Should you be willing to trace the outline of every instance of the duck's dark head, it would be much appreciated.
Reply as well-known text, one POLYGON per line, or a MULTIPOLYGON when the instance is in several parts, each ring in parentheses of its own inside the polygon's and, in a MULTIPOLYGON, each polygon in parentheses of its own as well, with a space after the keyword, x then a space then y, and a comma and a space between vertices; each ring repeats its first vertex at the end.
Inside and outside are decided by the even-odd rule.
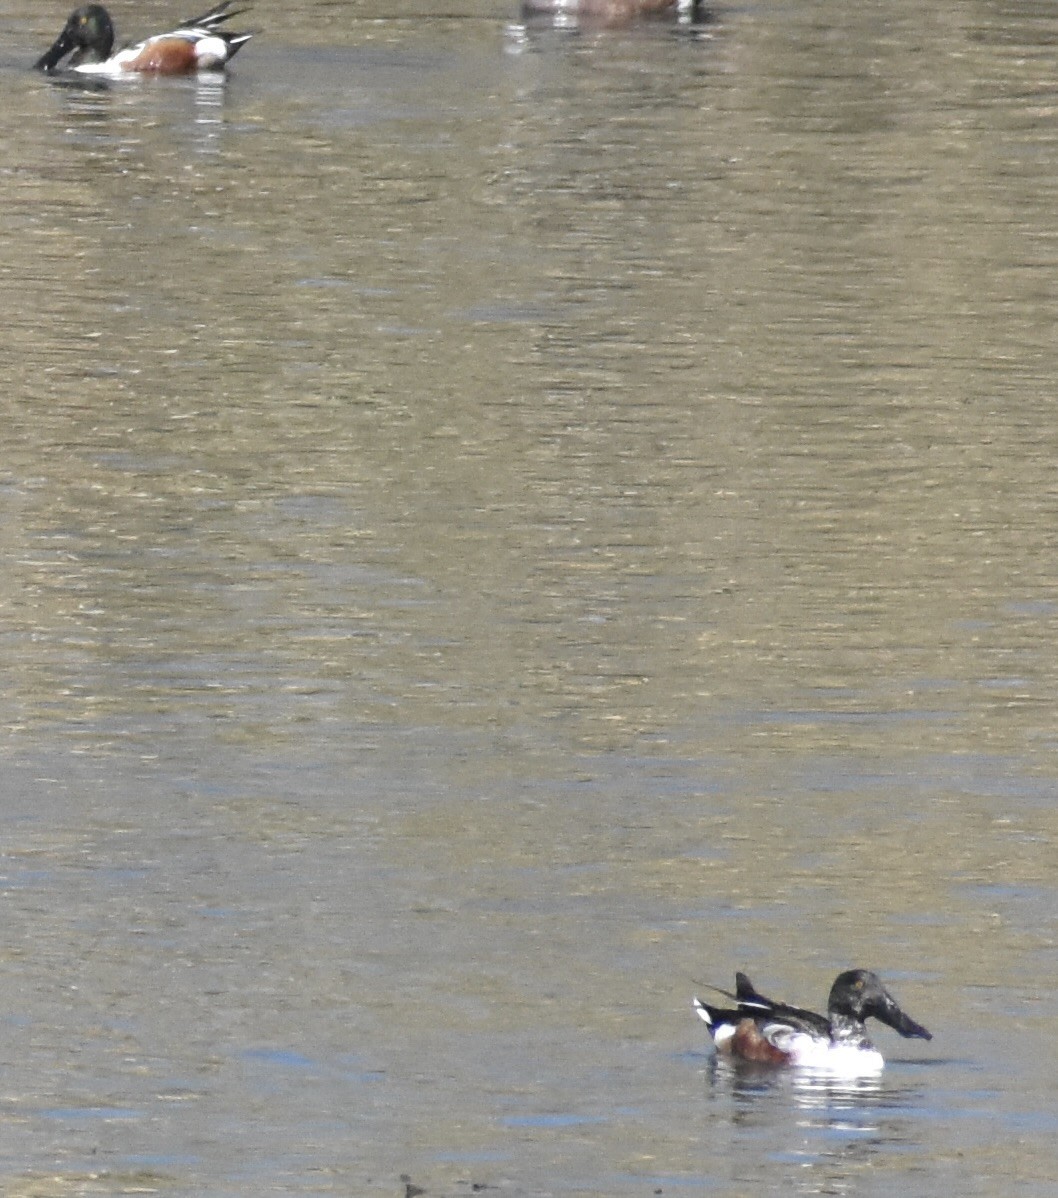
POLYGON ((931 1033, 906 1015, 882 984, 877 975, 870 971, 859 969, 840 974, 833 984, 828 1002, 828 1013, 851 1017, 862 1022, 871 1016, 886 1024, 906 1038, 932 1039, 931 1033))
POLYGON ((105 61, 111 55, 115 36, 110 16, 104 7, 98 4, 89 4, 74 10, 55 42, 49 49, 34 65, 34 69, 46 72, 53 71, 67 54, 74 52, 67 66, 73 67, 85 61, 105 61))

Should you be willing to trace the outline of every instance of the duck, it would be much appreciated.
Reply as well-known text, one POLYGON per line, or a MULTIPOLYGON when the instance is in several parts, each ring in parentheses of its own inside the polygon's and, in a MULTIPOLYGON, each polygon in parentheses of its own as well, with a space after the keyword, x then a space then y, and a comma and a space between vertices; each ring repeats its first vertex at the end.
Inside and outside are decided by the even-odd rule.
POLYGON ((695 997, 693 1003, 696 1013, 707 1025, 718 1053, 736 1060, 769 1066, 806 1068, 851 1076, 875 1074, 884 1067, 884 1059, 867 1034, 865 1020, 872 1017, 888 1025, 902 1037, 932 1040, 932 1033, 905 1014, 875 972, 857 968, 840 973, 830 989, 826 1015, 794 1007, 761 995, 744 972, 736 973, 736 992, 718 991, 736 1002, 734 1009, 712 1006, 695 997))
POLYGON ((34 63, 34 69, 46 73, 56 72, 62 59, 72 54, 65 68, 81 73, 118 77, 132 73, 162 75, 186 74, 207 70, 222 70, 254 34, 228 32, 218 27, 246 9, 230 11, 231 0, 225 1, 200 16, 189 20, 170 32, 154 35, 114 53, 115 31, 110 15, 101 4, 91 3, 73 10, 54 44, 34 63))

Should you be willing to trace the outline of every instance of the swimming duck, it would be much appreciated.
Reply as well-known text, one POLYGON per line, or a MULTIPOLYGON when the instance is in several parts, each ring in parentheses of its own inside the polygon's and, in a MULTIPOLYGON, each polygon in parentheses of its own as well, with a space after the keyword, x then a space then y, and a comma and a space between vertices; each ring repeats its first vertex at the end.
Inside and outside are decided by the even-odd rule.
POLYGON ((716 1008, 694 997, 694 1010, 709 1027, 717 1051, 737 1059, 761 1064, 802 1067, 850 1075, 867 1074, 881 1070, 885 1061, 867 1035, 865 1020, 873 1016, 907 1038, 933 1039, 930 1032, 904 1014, 875 973, 860 968, 841 973, 832 984, 825 1016, 770 999, 758 993, 746 974, 737 972, 735 994, 720 991, 736 1001, 735 1009, 716 1008))
POLYGON ((80 73, 119 76, 129 73, 186 74, 203 70, 221 70, 253 35, 249 33, 231 33, 218 28, 222 23, 246 10, 229 11, 231 0, 225 1, 201 16, 189 20, 171 32, 155 35, 112 54, 115 34, 111 16, 101 4, 91 3, 77 9, 71 14, 55 42, 34 65, 34 69, 47 73, 55 71, 63 57, 73 53, 66 67, 80 73))

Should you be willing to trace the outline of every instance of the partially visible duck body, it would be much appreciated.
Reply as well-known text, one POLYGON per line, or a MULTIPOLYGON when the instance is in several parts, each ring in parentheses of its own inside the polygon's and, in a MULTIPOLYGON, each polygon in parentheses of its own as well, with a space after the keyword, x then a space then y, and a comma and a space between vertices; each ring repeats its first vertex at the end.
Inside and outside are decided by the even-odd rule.
POLYGON ((664 15, 676 11, 679 6, 679 0, 523 0, 522 10, 526 16, 549 15, 559 18, 578 19, 598 24, 611 25, 625 24, 639 17, 664 15))

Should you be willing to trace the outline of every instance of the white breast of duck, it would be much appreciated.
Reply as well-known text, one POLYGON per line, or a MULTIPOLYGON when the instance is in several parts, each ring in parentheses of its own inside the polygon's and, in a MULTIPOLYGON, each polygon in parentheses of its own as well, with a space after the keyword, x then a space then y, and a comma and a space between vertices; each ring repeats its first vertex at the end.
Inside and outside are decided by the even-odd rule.
POLYGON ((884 1069, 884 1058, 863 1033, 863 1024, 856 1029, 848 1029, 850 1034, 842 1035, 843 1029, 832 1028, 832 1035, 829 1039, 781 1024, 765 1024, 761 1029, 762 1036, 781 1051, 789 1054, 790 1064, 795 1067, 825 1072, 831 1075, 851 1078, 876 1074, 884 1069))

